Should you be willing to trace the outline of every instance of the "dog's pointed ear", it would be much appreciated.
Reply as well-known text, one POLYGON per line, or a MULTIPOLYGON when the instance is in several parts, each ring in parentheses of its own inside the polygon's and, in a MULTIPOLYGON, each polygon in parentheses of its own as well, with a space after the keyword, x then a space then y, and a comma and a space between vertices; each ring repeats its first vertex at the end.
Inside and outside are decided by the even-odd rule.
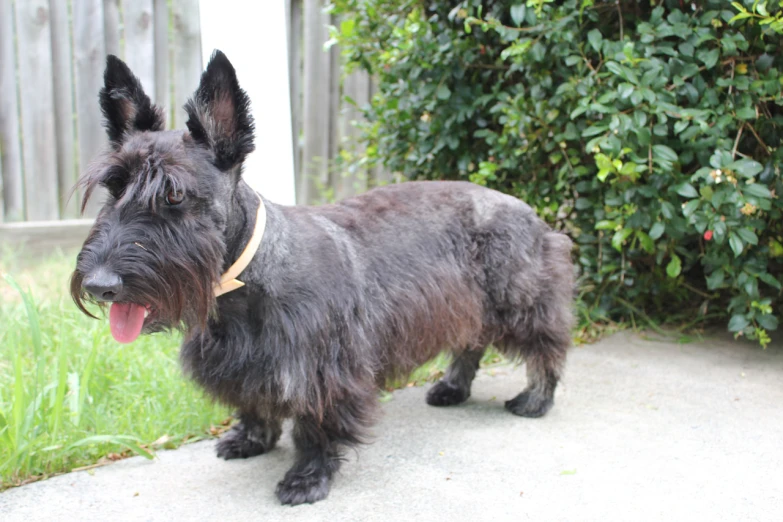
POLYGON ((109 139, 113 146, 118 147, 122 142, 126 133, 133 131, 158 131, 164 129, 165 123, 162 111, 156 106, 151 103, 150 99, 145 93, 140 81, 131 71, 125 63, 114 55, 108 55, 104 77, 104 86, 101 90, 99 96, 101 109, 105 118, 105 126, 109 139))
POLYGON ((215 50, 201 78, 199 86, 194 95, 185 105, 185 110, 188 116, 187 126, 193 140, 213 151, 215 164, 221 170, 226 171, 242 163, 247 155, 254 150, 254 124, 250 109, 250 101, 245 91, 240 88, 234 68, 225 55, 220 50, 215 50))

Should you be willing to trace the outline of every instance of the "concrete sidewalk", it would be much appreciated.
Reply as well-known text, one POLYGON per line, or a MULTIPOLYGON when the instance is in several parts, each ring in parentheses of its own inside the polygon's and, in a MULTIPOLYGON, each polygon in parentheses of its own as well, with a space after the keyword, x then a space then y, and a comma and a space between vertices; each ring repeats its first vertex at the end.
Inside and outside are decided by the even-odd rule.
POLYGON ((554 409, 543 419, 521 419, 503 411, 502 402, 520 392, 525 378, 523 368, 499 367, 481 372, 466 405, 439 410, 424 403, 425 388, 410 388, 395 393, 383 406, 384 416, 376 430, 376 442, 350 455, 325 502, 291 508, 278 505, 273 489, 292 462, 293 448, 287 432, 273 453, 244 461, 223 461, 215 458, 212 440, 161 453, 155 461, 134 458, 88 472, 67 475, 0 493, 0 521, 124 520, 184 521, 247 520, 357 521, 612 520, 783 520, 783 347, 776 345, 764 351, 750 343, 736 343, 725 337, 697 343, 679 344, 650 341, 623 332, 595 345, 573 348, 554 409))

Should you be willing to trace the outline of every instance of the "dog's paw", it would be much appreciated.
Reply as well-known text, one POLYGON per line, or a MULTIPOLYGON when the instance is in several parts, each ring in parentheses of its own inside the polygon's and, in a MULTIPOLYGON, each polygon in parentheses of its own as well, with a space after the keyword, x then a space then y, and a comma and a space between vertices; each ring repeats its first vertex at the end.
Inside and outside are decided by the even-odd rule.
POLYGON ((534 418, 543 416, 550 410, 554 403, 552 398, 526 391, 521 393, 513 399, 506 401, 505 408, 512 413, 520 416, 534 418))
POLYGON ((249 439, 246 430, 235 428, 231 429, 228 433, 221 438, 216 447, 217 451, 217 456, 226 460, 253 457, 265 453, 269 449, 261 442, 249 439))
POLYGON ((330 488, 330 484, 329 477, 324 473, 315 473, 289 472, 278 484, 276 490, 276 494, 281 503, 285 505, 297 505, 305 503, 313 503, 323 499, 328 495, 330 488))
POLYGON ((457 387, 445 381, 439 381, 427 392, 426 401, 429 405, 436 406, 448 406, 462 403, 468 399, 470 395, 469 391, 457 387))

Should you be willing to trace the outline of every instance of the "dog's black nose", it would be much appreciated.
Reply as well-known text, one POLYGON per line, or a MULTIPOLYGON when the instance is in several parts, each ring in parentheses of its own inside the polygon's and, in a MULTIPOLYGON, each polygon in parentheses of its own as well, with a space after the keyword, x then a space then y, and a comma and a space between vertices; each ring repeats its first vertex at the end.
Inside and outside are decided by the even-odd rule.
POLYGON ((122 277, 102 267, 91 274, 87 275, 83 280, 82 287, 99 301, 108 302, 118 301, 123 286, 122 277))

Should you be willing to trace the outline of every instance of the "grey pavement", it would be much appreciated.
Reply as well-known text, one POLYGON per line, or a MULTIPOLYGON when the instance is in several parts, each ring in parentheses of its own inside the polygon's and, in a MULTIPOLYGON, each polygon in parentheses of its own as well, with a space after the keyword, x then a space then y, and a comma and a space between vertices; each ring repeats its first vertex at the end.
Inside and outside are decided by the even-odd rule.
POLYGON ((572 348, 564 380, 557 393, 555 407, 542 419, 522 419, 503 411, 502 402, 522 390, 525 369, 503 366, 482 370, 474 385, 472 398, 462 406, 439 409, 424 404, 425 387, 400 390, 383 407, 383 416, 375 431, 375 442, 349 455, 326 501, 292 508, 278 505, 273 489, 292 462, 293 446, 287 432, 274 452, 248 460, 224 462, 214 457, 214 441, 204 441, 159 454, 155 461, 133 458, 87 472, 73 473, 0 493, 0 521, 139 520, 164 521, 266 520, 345 521, 436 520, 460 521, 543 520, 689 520, 783 520, 783 347, 779 344, 764 351, 750 343, 735 342, 723 336, 685 344, 647 340, 636 334, 620 333, 596 344, 572 348))

